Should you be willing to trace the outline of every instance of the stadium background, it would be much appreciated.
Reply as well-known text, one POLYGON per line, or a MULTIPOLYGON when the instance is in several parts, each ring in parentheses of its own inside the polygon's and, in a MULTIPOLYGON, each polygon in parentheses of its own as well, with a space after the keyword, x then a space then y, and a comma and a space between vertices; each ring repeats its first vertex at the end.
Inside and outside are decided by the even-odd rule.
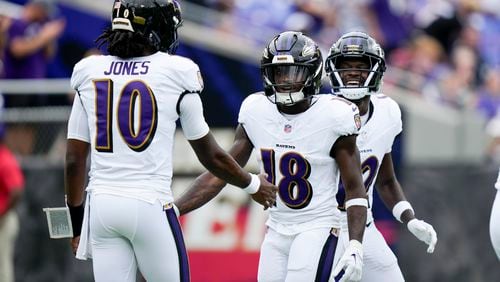
MULTIPOLYGON (((352 23, 356 15, 347 12, 362 11, 379 17, 377 30, 371 29, 388 53, 389 70, 386 75, 383 92, 397 100, 403 109, 404 131, 393 151, 397 172, 404 189, 418 216, 433 224, 438 234, 438 244, 434 255, 426 255, 424 245, 416 239, 401 225, 394 221, 390 213, 376 200, 376 223, 396 253, 407 281, 500 281, 500 269, 488 237, 489 213, 495 192, 493 188, 498 166, 491 144, 495 137, 491 129, 494 117, 485 113, 475 103, 434 97, 446 97, 446 88, 439 86, 445 75, 429 78, 429 72, 419 72, 398 60, 416 34, 425 33, 432 34, 433 30, 418 26, 419 10, 440 19, 437 3, 434 10, 428 6, 435 2, 462 13, 467 8, 468 16, 462 27, 475 27, 480 36, 475 51, 483 55, 483 61, 476 61, 476 67, 485 65, 496 71, 499 65, 500 39, 499 7, 492 1, 355 1, 345 5, 333 0, 297 1, 235 1, 181 1, 185 21, 180 30, 181 42, 178 54, 189 57, 199 64, 205 83, 203 99, 207 121, 214 130, 218 141, 227 148, 231 143, 240 103, 248 94, 262 89, 258 61, 264 45, 273 35, 287 28, 304 30, 322 44, 324 55, 337 35, 358 23, 352 23), (326 22, 308 5, 320 7, 324 4, 342 11, 335 14, 336 24, 325 32, 326 22)), ((7 136, 21 163, 26 177, 25 194, 18 209, 21 219, 21 229, 16 246, 15 260, 17 281, 92 281, 91 264, 73 260, 66 240, 49 240, 43 207, 63 205, 63 180, 64 134, 71 98, 68 80, 74 64, 95 46, 93 41, 108 24, 111 1, 60 0, 56 16, 66 18, 66 28, 58 43, 58 54, 48 66, 48 80, 28 81, 0 80, 0 91, 7 95, 22 95, 35 92, 52 97, 50 107, 6 108, 1 117, 7 125, 7 136), (32 149, 26 150, 21 146, 23 135, 16 135, 16 128, 36 127, 36 136, 32 149)), ((230 187, 203 208, 181 218, 189 254, 193 281, 255 281, 259 245, 263 237, 266 214, 242 192, 230 187)), ((174 161, 174 194, 180 194, 203 169, 182 136, 178 133, 174 161)), ((0 1, 0 15, 16 18, 26 1, 0 1)), ((450 68, 447 74, 453 73, 452 52, 444 52, 438 63, 450 68)), ((484 87, 479 82, 470 87, 468 99, 472 99, 484 87)), ((250 163, 248 169, 256 171, 256 163, 250 163)), ((500 96, 497 85, 496 97, 500 96)))

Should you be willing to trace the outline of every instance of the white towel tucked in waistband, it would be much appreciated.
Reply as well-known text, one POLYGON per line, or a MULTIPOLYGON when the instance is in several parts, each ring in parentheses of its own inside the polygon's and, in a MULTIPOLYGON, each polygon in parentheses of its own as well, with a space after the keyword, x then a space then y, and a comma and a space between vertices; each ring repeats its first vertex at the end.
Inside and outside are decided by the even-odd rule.
POLYGON ((90 194, 91 194, 88 190, 87 193, 84 210, 84 216, 78 249, 77 248, 76 258, 82 260, 87 260, 88 258, 92 258, 92 252, 90 238, 89 222, 90 210, 89 212, 90 204, 90 194))

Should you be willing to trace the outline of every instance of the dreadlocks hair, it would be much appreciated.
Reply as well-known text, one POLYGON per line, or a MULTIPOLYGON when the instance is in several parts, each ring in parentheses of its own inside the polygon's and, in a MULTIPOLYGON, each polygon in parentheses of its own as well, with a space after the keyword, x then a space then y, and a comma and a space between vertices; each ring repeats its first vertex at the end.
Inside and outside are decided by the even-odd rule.
POLYGON ((110 55, 116 56, 124 59, 133 57, 144 56, 146 52, 155 52, 157 51, 155 47, 151 45, 150 41, 140 32, 134 32, 123 30, 112 30, 111 28, 107 28, 95 41, 98 48, 100 48, 107 43, 107 50, 110 55))

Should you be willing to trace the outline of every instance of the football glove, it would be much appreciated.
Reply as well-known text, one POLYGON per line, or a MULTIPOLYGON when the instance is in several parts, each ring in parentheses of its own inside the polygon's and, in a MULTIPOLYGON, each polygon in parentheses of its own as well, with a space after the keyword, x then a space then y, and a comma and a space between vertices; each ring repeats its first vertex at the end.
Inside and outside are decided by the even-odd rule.
POLYGON ((363 252, 362 245, 359 241, 355 240, 350 240, 348 245, 344 253, 338 262, 334 269, 333 273, 333 277, 330 277, 330 281, 341 282, 351 282, 360 281, 362 277, 363 256, 363 252))
POLYGON ((435 246, 437 242, 437 236, 436 232, 432 226, 424 221, 416 219, 413 219, 408 222, 407 227, 410 232, 416 237, 420 240, 424 242, 428 245, 427 252, 429 253, 433 253, 435 246))

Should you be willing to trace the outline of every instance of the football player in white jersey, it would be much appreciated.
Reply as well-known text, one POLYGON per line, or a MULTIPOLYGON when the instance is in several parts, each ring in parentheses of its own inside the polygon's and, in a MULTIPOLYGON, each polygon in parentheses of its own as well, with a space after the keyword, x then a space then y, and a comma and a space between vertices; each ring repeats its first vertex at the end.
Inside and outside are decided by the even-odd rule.
MULTIPOLYGON (((325 63, 325 69, 330 80, 333 94, 344 98, 354 103, 359 107, 362 124, 357 141, 357 145, 360 151, 362 172, 370 206, 373 201, 373 191, 374 185, 385 204, 393 213, 396 219, 406 224, 410 232, 428 245, 427 252, 432 253, 437 241, 436 233, 431 225, 421 220, 416 219, 411 205, 406 199, 394 172, 391 152, 394 139, 402 130, 401 112, 397 103, 390 98, 382 94, 377 94, 381 85, 384 72, 386 68, 383 51, 374 39, 362 32, 350 32, 343 35, 331 48, 325 63)), ((371 209, 368 210, 367 226, 363 242, 364 256, 363 281, 388 281, 395 282, 404 280, 395 256, 374 224, 371 209)), ((337 197, 341 211, 340 221, 342 226, 347 223, 345 209, 345 196, 342 179, 337 197)))
POLYGON ((277 187, 267 181, 264 175, 258 176, 245 172, 231 156, 220 148, 211 134, 203 116, 203 111, 199 94, 202 90, 203 85, 198 66, 189 59, 174 55, 177 44, 177 29, 181 22, 180 8, 175 0, 115 0, 112 12, 112 27, 101 35, 97 41, 106 44, 110 56, 91 56, 76 64, 71 80, 71 86, 77 92, 68 124, 68 136, 65 169, 65 184, 74 233, 72 246, 77 258, 84 259, 92 257, 95 281, 135 281, 138 267, 147 281, 189 281, 189 267, 181 230, 172 206, 173 196, 170 188, 172 176, 172 154, 176 120, 180 119, 183 131, 200 161, 209 171, 253 195, 256 200, 268 207, 275 203, 277 187), (91 162, 85 207, 83 201, 86 161, 90 150, 91 162))
MULTIPOLYGON (((261 247, 258 275, 258 281, 326 281, 333 279, 343 281, 357 281, 361 278, 363 257, 361 243, 366 217, 367 201, 361 175, 358 151, 355 144, 360 123, 357 106, 347 100, 329 95, 317 95, 320 89, 323 64, 321 52, 315 42, 301 33, 288 31, 281 33, 271 40, 264 51, 261 63, 261 68, 265 91, 249 95, 243 102, 240 110, 235 140, 230 152, 242 166, 246 164, 253 149, 257 151, 260 170, 267 173, 269 181, 278 185, 279 198, 275 207, 271 208, 267 222, 268 229, 261 247), (336 249, 338 228, 335 224, 336 213, 339 213, 335 197, 339 175, 345 180, 347 198, 346 207, 348 216, 349 238, 348 246, 344 253, 335 253, 336 249)), ((224 187, 225 183, 209 173, 205 173, 197 178, 190 189, 174 202, 182 214, 199 207, 211 199, 224 187)))
POLYGON ((500 261, 500 169, 498 176, 495 186, 497 190, 496 196, 492 208, 490 220, 490 237, 496 254, 500 261))

